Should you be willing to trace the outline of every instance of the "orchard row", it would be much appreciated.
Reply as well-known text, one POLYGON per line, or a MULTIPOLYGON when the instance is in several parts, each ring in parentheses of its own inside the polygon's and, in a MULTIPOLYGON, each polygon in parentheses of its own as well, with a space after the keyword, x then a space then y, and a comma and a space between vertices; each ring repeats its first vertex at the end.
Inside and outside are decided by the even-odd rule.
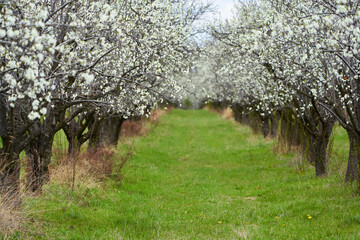
POLYGON ((26 151, 32 175, 27 186, 35 192, 48 179, 48 166, 51 160, 51 152, 54 136, 59 130, 64 130, 69 142, 69 154, 75 154, 85 141, 89 141, 90 148, 117 143, 122 122, 127 118, 145 115, 162 101, 167 101, 178 97, 182 87, 176 82, 176 76, 187 72, 198 52, 198 47, 191 37, 195 34, 194 24, 207 8, 188 0, 173 1, 169 0, 134 0, 130 1, 116 0, 18 0, 16 1, 4 1, 0 6, 0 134, 1 141, 0 184, 1 191, 8 192, 10 196, 17 191, 19 183, 19 153, 26 151))
POLYGON ((360 149, 360 8, 360 0, 259 0, 257 1, 238 1, 236 15, 232 20, 211 28, 213 39, 207 43, 206 69, 210 70, 203 81, 207 83, 205 90, 212 101, 229 102, 232 106, 238 119, 256 115, 264 125, 264 132, 268 131, 269 121, 274 126, 281 121, 283 126, 288 125, 292 136, 288 136, 288 142, 298 138, 301 142, 304 155, 315 164, 316 174, 320 176, 326 175, 327 169, 326 151, 333 126, 337 121, 347 131, 350 141, 350 150, 346 180, 355 180, 360 183, 359 165, 360 149))

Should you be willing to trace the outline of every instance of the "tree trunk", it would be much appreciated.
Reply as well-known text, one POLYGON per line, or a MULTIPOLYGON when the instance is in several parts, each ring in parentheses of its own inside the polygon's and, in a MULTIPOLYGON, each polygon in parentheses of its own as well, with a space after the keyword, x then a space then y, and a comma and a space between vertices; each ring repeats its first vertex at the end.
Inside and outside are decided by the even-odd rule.
POLYGON ((237 104, 234 104, 230 107, 232 108, 235 121, 240 122, 241 124, 241 119, 242 111, 241 107, 237 104))
POLYGON ((26 151, 28 159, 28 165, 30 169, 30 174, 29 174, 27 187, 34 192, 40 190, 43 185, 50 180, 49 171, 48 167, 50 163, 52 154, 52 146, 54 138, 54 134, 46 133, 47 134, 42 133, 38 138, 31 143, 26 151))
POLYGON ((318 128, 319 133, 317 134, 308 134, 309 143, 308 152, 308 160, 311 162, 315 163, 315 167, 316 175, 319 176, 325 176, 327 173, 327 149, 332 130, 334 123, 333 121, 324 121, 318 128))
POLYGON ((269 117, 267 116, 263 116, 265 117, 261 117, 262 127, 262 132, 265 139, 269 134, 270 132, 270 130, 269 117))
POLYGON ((83 142, 76 139, 74 138, 76 137, 72 138, 70 136, 70 139, 67 135, 68 145, 68 156, 70 156, 75 153, 80 153, 81 145, 82 147, 83 142))
POLYGON ((81 146, 83 145, 88 138, 87 137, 88 133, 83 134, 86 129, 87 128, 83 128, 79 122, 74 122, 76 121, 72 120, 69 125, 63 126, 63 130, 66 136, 68 143, 68 156, 71 157, 75 152, 76 154, 80 153, 81 146))
POLYGON ((117 145, 120 135, 121 127, 124 121, 125 120, 121 117, 117 116, 112 116, 103 121, 100 127, 101 134, 100 135, 99 141, 101 145, 106 145, 104 146, 113 145, 117 145))
POLYGON ((322 176, 326 175, 327 171, 327 159, 326 155, 327 151, 327 145, 328 141, 324 138, 320 137, 310 137, 309 147, 308 154, 308 158, 310 161, 315 163, 315 167, 316 175, 318 176, 322 176))
MULTIPOLYGON (((68 148, 68 156, 71 157, 75 152, 76 154, 80 153, 81 146, 90 138, 91 134, 95 128, 97 128, 98 123, 98 119, 96 117, 96 111, 90 109, 78 115, 77 119, 73 119, 62 127, 63 130, 69 143, 68 148)), ((74 108, 71 110, 75 111, 76 109, 74 108)))
POLYGON ((234 115, 234 120, 238 122, 245 125, 249 125, 249 113, 244 113, 244 112, 246 108, 242 106, 239 104, 233 104, 231 107, 233 111, 234 115))
POLYGON ((249 113, 249 125, 251 128, 253 132, 253 133, 257 134, 261 134, 263 130, 263 123, 260 114, 257 112, 253 112, 249 113))
POLYGON ((276 138, 278 133, 278 124, 279 118, 278 120, 277 116, 271 115, 270 120, 270 135, 272 138, 276 138))
POLYGON ((347 130, 350 146, 349 150, 348 163, 345 179, 346 182, 355 180, 359 182, 359 166, 360 146, 360 137, 354 132, 350 130, 347 130))
POLYGON ((297 140, 296 140, 298 133, 297 135, 298 130, 296 125, 295 124, 295 119, 294 119, 291 111, 286 109, 282 109, 284 110, 279 111, 278 116, 279 114, 279 121, 278 128, 280 128, 278 133, 279 143, 280 147, 281 145, 282 152, 287 152, 291 151, 292 147, 297 145, 296 144, 297 140))
POLYGON ((250 120, 249 113, 242 113, 239 118, 239 122, 242 124, 246 125, 250 125, 250 120))
POLYGON ((92 148, 103 147, 113 145, 117 145, 120 135, 121 129, 122 123, 123 125, 124 120, 121 116, 117 115, 113 116, 109 116, 105 118, 100 120, 98 126, 91 130, 93 131, 89 140, 89 147, 92 148))

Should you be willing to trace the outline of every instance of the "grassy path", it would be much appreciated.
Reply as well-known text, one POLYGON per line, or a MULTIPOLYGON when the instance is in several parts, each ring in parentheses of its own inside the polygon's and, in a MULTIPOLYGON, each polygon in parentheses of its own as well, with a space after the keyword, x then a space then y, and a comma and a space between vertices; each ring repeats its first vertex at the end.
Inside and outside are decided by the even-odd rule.
MULTIPOLYGON (((215 114, 204 110, 198 111, 173 110, 170 114, 163 116, 159 125, 145 138, 140 138, 135 141, 134 158, 128 162, 123 171, 124 178, 121 187, 114 183, 109 183, 106 189, 91 189, 87 191, 86 198, 62 211, 56 210, 34 215, 35 219, 41 219, 44 223, 43 234, 37 238, 52 239, 243 239, 348 239, 360 237, 360 202, 358 197, 352 197, 350 188, 343 185, 341 179, 336 175, 321 179, 315 178, 312 169, 308 169, 305 173, 297 171, 296 167, 288 165, 292 156, 277 156, 271 151, 273 143, 252 135, 249 129, 221 119, 215 114)), ((52 187, 53 194, 39 202, 31 203, 44 208, 61 208, 66 200, 61 194, 62 188, 52 187)))

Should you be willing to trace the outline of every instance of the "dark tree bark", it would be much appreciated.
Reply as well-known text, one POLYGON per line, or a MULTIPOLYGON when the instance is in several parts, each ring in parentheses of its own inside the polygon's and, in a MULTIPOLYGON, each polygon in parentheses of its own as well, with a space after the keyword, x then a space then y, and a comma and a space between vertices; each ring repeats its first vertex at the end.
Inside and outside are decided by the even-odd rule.
POLYGON ((327 149, 332 130, 334 124, 332 123, 327 123, 326 125, 321 128, 323 128, 319 135, 314 135, 312 134, 309 138, 309 148, 308 153, 309 158, 308 158, 310 161, 315 163, 315 171, 317 176, 325 176, 327 173, 327 149))
POLYGON ((282 150, 285 152, 291 151, 294 147, 299 147, 302 143, 303 142, 301 130, 301 123, 299 126, 299 122, 297 122, 291 110, 287 109, 283 109, 278 111, 279 120, 278 121, 278 129, 279 127, 278 134, 279 142, 282 147, 282 150))
POLYGON ((43 123, 37 122, 33 127, 33 131, 39 133, 36 138, 32 140, 26 150, 26 154, 28 159, 28 164, 30 171, 28 178, 28 183, 27 185, 30 190, 34 192, 40 190, 43 185, 50 180, 49 171, 49 165, 51 160, 52 152, 52 147, 55 134, 57 132, 55 129, 55 123, 49 119, 45 119, 43 123))
POLYGON ((257 134, 261 134, 263 131, 263 123, 259 113, 257 112, 250 112, 249 115, 249 125, 254 133, 257 134))
POLYGON ((243 113, 246 109, 246 107, 242 106, 238 103, 236 104, 232 104, 231 107, 233 111, 235 121, 236 121, 242 124, 247 125, 251 127, 254 133, 260 134, 261 132, 265 138, 269 135, 271 130, 270 121, 271 117, 267 115, 263 116, 261 116, 261 114, 257 112, 243 113))
POLYGON ((2 147, 0 150, 0 192, 6 200, 10 200, 14 202, 13 200, 16 199, 19 191, 19 187, 20 181, 19 182, 20 172, 20 163, 19 156, 22 149, 19 142, 21 138, 22 133, 21 131, 17 133, 16 129, 17 121, 21 121, 18 109, 9 108, 5 100, 5 97, 0 93, 0 135, 2 142, 2 147))
POLYGON ((81 146, 90 138, 91 134, 91 127, 96 128, 98 123, 98 122, 95 116, 96 114, 95 110, 91 110, 93 111, 88 111, 80 114, 77 120, 73 119, 68 124, 64 125, 63 130, 67 138, 68 142, 68 152, 69 156, 73 155, 75 153, 79 153, 80 151, 81 146))
POLYGON ((269 116, 260 116, 262 127, 262 132, 265 139, 269 134, 270 132, 270 125, 269 120, 270 120, 269 116))
POLYGON ((100 124, 100 128, 101 134, 100 133, 99 143, 102 145, 117 145, 120 135, 121 129, 122 123, 123 125, 124 119, 120 116, 111 116, 106 119, 100 124))
POLYGON ((248 113, 244 113, 245 107, 240 105, 241 104, 232 104, 231 107, 233 111, 234 115, 234 120, 238 122, 245 125, 249 125, 249 115, 248 113))
POLYGON ((310 138, 309 154, 309 158, 315 163, 315 171, 317 176, 322 176, 326 175, 327 171, 326 151, 326 149, 327 145, 325 140, 320 138, 310 138))
POLYGON ((48 134, 40 136, 34 141, 30 144, 28 149, 26 152, 28 159, 31 172, 30 172, 28 180, 28 188, 34 192, 40 190, 42 186, 50 180, 49 171, 49 165, 51 161, 52 151, 52 147, 54 135, 49 136, 48 134))
POLYGON ((228 101, 212 101, 211 104, 214 109, 220 110, 225 109, 230 105, 228 101))
POLYGON ((360 147, 360 139, 359 135, 354 132, 350 130, 347 130, 349 141, 350 147, 349 149, 348 164, 345 179, 346 182, 351 181, 355 181, 353 180, 359 181, 359 167, 360 147))
POLYGON ((125 119, 121 116, 117 114, 113 114, 102 118, 98 120, 98 124, 95 126, 91 128, 91 135, 89 139, 89 148, 92 149, 100 147, 104 147, 113 145, 117 145, 120 136, 121 128, 122 125, 125 119))
POLYGON ((280 116, 279 117, 277 113, 270 115, 270 135, 272 138, 276 138, 278 133, 278 123, 280 116))
POLYGON ((316 105, 313 100, 313 105, 314 107, 306 112, 303 117, 303 133, 305 134, 304 138, 308 140, 308 154, 307 158, 310 162, 315 164, 315 170, 317 176, 325 176, 327 173, 327 149, 332 130, 335 123, 335 118, 327 113, 325 110, 316 105))

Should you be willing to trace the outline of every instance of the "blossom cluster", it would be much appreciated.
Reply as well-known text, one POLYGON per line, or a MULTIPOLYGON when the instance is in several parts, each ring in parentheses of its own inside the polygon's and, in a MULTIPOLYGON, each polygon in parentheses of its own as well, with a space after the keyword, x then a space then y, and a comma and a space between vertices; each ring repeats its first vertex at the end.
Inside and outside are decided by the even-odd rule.
POLYGON ((143 115, 163 97, 173 98, 181 87, 174 76, 187 70, 192 62, 195 45, 189 38, 191 31, 189 19, 185 18, 184 12, 189 10, 185 1, 138 1, 101 0, 93 1, 84 0, 70 1, 44 1, 20 0, 13 3, 1 6, 0 23, 0 53, 2 57, 0 69, 1 79, 0 90, 8 107, 12 108, 20 106, 30 120, 39 119, 58 103, 72 105, 90 104, 94 107, 119 112, 125 117, 136 114, 143 115))

